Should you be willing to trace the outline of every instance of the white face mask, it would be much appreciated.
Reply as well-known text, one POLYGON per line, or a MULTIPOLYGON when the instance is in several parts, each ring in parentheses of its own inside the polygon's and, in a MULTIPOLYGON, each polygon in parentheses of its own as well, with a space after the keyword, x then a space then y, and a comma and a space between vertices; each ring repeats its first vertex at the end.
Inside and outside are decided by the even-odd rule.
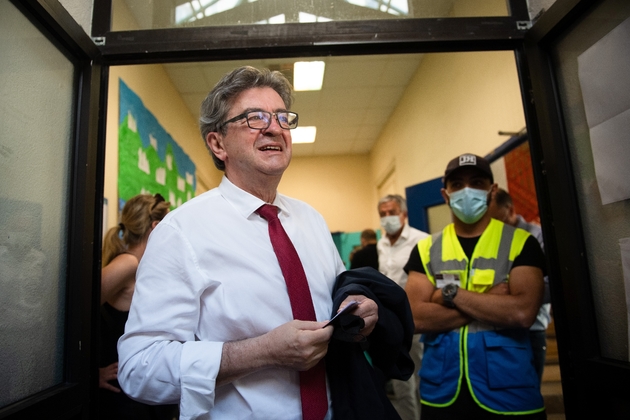
POLYGON ((399 215, 394 215, 392 216, 386 216, 380 218, 381 225, 387 233, 387 234, 392 235, 396 233, 400 230, 402 226, 399 215))

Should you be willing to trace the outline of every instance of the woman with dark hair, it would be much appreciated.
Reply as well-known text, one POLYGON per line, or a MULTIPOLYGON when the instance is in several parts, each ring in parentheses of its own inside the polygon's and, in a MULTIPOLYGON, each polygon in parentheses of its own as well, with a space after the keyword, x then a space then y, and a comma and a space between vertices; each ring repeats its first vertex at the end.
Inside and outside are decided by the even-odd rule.
POLYGON ((132 400, 122 392, 117 381, 118 364, 117 343, 118 339, 123 333, 128 316, 135 285, 136 270, 143 255, 151 232, 169 211, 170 204, 159 194, 152 196, 148 194, 140 194, 128 200, 123 209, 120 223, 108 231, 104 240, 102 255, 101 288, 101 333, 99 375, 99 389, 100 419, 172 419, 177 417, 177 405, 159 406, 150 406, 132 400))

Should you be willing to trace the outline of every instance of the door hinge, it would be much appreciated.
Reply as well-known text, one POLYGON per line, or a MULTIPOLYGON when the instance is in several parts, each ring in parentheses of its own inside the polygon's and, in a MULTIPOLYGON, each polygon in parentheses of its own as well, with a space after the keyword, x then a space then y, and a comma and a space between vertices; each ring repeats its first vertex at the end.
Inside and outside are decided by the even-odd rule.
POLYGON ((104 46, 106 42, 106 37, 92 37, 93 42, 98 46, 104 46))
POLYGON ((525 31, 531 28, 532 26, 532 22, 530 21, 518 21, 516 22, 517 30, 525 31))

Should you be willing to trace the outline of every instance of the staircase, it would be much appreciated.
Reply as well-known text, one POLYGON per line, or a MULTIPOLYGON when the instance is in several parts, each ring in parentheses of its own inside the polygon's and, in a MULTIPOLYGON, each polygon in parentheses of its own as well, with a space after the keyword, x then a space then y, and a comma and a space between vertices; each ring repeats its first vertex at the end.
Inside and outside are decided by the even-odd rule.
POLYGON ((547 347, 546 360, 541 387, 541 391, 544 399, 548 420, 565 420, 564 406, 561 383, 557 344, 555 332, 555 325, 553 319, 547 330, 547 347))

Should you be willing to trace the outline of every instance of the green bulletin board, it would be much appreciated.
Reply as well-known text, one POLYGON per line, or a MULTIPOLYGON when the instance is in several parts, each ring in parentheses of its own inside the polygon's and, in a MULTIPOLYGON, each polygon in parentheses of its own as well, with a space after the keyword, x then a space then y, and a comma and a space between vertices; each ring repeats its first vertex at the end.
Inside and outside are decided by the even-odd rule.
POLYGON ((171 209, 176 208, 193 197, 196 189, 195 164, 171 136, 167 133, 154 116, 144 105, 142 100, 120 79, 119 88, 120 96, 119 129, 119 152, 118 181, 119 211, 123 207, 125 202, 133 196, 144 193, 153 194, 160 193, 165 199, 171 203, 171 209))

